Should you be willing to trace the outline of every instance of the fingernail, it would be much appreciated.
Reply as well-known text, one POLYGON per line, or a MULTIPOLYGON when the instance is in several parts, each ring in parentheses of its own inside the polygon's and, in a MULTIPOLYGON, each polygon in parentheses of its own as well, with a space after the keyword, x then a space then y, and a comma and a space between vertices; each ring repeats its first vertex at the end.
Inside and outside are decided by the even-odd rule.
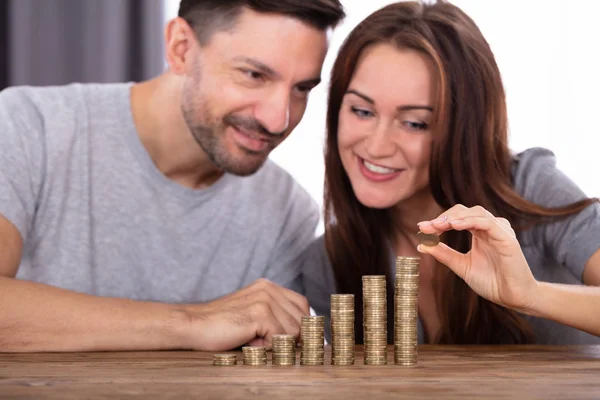
POLYGON ((419 227, 424 226, 428 226, 432 225, 431 221, 422 221, 417 224, 419 227))
POLYGON ((444 216, 440 217, 432 221, 432 223, 440 223, 445 222, 448 218, 447 216, 444 216))
POLYGON ((417 251, 421 253, 427 254, 427 252, 425 250, 425 246, 424 246, 420 244, 417 247, 417 251))

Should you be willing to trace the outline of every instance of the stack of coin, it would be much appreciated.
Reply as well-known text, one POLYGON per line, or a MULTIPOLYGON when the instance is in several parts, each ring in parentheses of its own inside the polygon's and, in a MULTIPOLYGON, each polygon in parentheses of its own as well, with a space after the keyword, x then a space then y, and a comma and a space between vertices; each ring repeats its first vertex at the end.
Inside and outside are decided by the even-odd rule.
POLYGON ((243 360, 244 365, 254 365, 252 366, 261 365, 267 365, 267 360, 266 349, 265 347, 251 346, 247 346, 242 348, 244 357, 243 360))
POLYGON ((277 334, 272 336, 272 364, 275 365, 286 366, 295 365, 296 359, 296 337, 292 335, 282 334, 277 334))
POLYGON ((214 354, 213 357, 213 365, 218 366, 232 366, 237 365, 237 355, 235 354, 214 354))
POLYGON ((334 365, 354 365, 355 337, 355 298, 353 294, 331 294, 331 325, 332 347, 332 358, 331 363, 334 365))
POLYGON ((302 316, 301 321, 301 339, 302 345, 300 363, 302 365, 324 365, 324 316, 302 316))
POLYGON ((387 364, 387 308, 386 285, 386 279, 385 275, 367 275, 362 277, 363 287, 363 322, 364 344, 364 365, 383 365, 387 364))
POLYGON ((419 277, 419 257, 397 257, 396 262, 396 272, 394 306, 394 350, 395 364, 400 365, 409 366, 416 365, 417 361, 418 330, 417 326, 418 322, 418 299, 419 277))

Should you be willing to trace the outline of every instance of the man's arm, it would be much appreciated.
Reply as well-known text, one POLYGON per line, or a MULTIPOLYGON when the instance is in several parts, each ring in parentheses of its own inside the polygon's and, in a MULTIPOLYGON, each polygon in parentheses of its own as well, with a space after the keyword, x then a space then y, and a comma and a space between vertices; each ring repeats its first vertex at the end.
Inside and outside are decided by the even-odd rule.
POLYGON ((234 348, 247 343, 270 345, 270 336, 275 333, 287 333, 298 335, 300 316, 308 314, 308 305, 303 297, 266 281, 260 281, 240 291, 210 303, 183 305, 176 305, 91 296, 37 283, 22 281, 15 279, 22 252, 22 239, 18 231, 7 219, 0 215, 0 352, 79 351, 189 349, 220 351, 234 348))
POLYGON ((125 300, 101 298, 77 293, 41 284, 14 279, 20 261, 22 249, 22 239, 18 231, 7 219, 0 215, 0 305, 0 351, 8 352, 17 351, 69 351, 92 350, 131 350, 177 348, 181 346, 183 330, 181 328, 184 313, 169 305, 137 302, 125 300))

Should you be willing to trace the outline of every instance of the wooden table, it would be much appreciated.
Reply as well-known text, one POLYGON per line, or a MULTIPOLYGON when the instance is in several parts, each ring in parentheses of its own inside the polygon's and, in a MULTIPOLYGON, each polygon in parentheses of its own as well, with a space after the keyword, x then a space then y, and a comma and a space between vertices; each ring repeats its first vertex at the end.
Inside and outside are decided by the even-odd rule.
MULTIPOLYGON (((419 366, 409 368, 392 365, 382 366, 362 366, 362 353, 357 345, 357 362, 354 366, 342 367, 327 365, 316 367, 299 366, 283 367, 270 365, 258 367, 240 365, 229 367, 212 366, 212 353, 175 351, 165 352, 35 354, 0 354, 0 398, 23 399, 182 399, 187 398, 210 399, 271 399, 275 398, 298 399, 365 399, 369 400, 410 398, 461 399, 489 398, 516 399, 600 399, 600 346, 581 346, 549 347, 543 346, 501 347, 479 346, 420 346, 419 366)), ((391 348, 389 360, 393 360, 393 352, 391 348)))

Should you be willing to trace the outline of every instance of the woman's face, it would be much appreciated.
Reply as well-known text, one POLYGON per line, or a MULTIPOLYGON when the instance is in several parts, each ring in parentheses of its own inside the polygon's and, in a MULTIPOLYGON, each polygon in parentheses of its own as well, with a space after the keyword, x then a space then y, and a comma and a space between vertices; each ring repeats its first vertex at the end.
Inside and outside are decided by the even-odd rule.
POLYGON ((432 138, 430 126, 433 118, 434 96, 435 92, 433 64, 426 56, 413 50, 397 48, 387 44, 377 44, 364 50, 343 100, 339 115, 338 145, 342 162, 358 200, 365 206, 375 208, 389 208, 397 205, 428 189, 428 177, 432 138))

